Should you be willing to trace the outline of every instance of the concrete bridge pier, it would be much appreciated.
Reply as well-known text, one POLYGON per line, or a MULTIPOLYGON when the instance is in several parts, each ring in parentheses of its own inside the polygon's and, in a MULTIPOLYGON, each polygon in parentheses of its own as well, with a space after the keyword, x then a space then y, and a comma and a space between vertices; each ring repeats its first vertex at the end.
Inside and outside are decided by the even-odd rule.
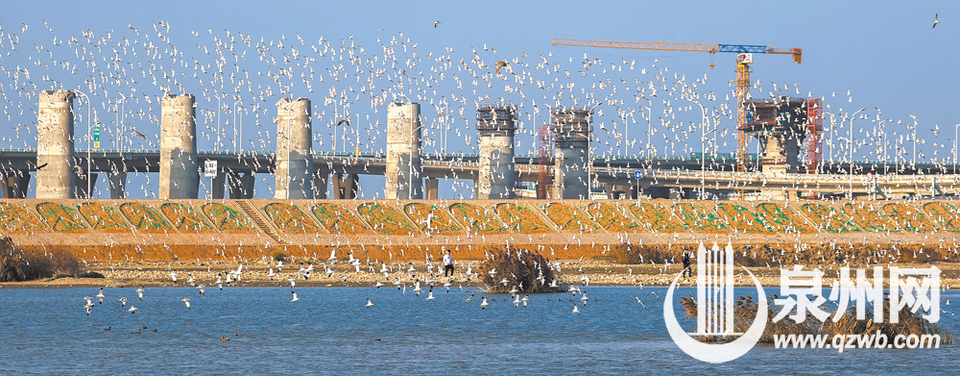
POLYGON ((496 105, 488 105, 478 108, 476 127, 479 133, 479 179, 474 180, 477 185, 476 197, 480 199, 515 199, 516 171, 514 156, 514 136, 516 128, 516 117, 517 110, 516 106, 496 105))
POLYGON ((166 95, 162 100, 161 118, 160 163, 160 184, 158 199, 194 199, 198 198, 200 176, 197 162, 196 149, 196 131, 195 100, 194 95, 166 95))
POLYGON ((230 199, 249 199, 253 197, 255 179, 255 175, 253 171, 246 171, 242 175, 240 171, 230 170, 226 173, 227 183, 229 187, 229 195, 230 199))
POLYGON ((126 196, 125 191, 125 187, 127 176, 127 172, 123 171, 116 171, 108 174, 110 194, 111 199, 124 199, 126 196))
POLYGON ((277 102, 277 131, 276 174, 275 199, 310 199, 314 197, 312 156, 312 113, 311 100, 304 98, 294 100, 285 98, 277 102))
POLYGON ((328 195, 329 183, 329 171, 325 169, 320 169, 314 176, 314 181, 313 185, 314 193, 314 197, 317 199, 327 199, 328 195))
POLYGON ((73 99, 77 96, 73 92, 65 90, 43 90, 39 96, 39 101, 37 125, 37 175, 36 197, 43 199, 67 199, 75 197, 74 142, 74 120, 73 99))
POLYGON ((212 185, 211 189, 212 193, 212 199, 220 200, 225 198, 225 191, 227 172, 222 168, 218 168, 216 176, 212 178, 212 185))
POLYGON ((348 174, 345 176, 338 173, 331 176, 331 180, 333 181, 334 199, 353 199, 357 197, 358 187, 358 174, 348 174))
POLYGON ((28 187, 29 189, 30 174, 27 172, 19 170, 7 172, 7 175, 0 176, 0 192, 2 192, 3 198, 25 198, 28 187))
POLYGON ((427 196, 427 199, 434 200, 438 199, 438 195, 439 179, 431 177, 427 177, 425 180, 425 188, 427 196))
POLYGON ((76 192, 75 197, 82 199, 92 199, 92 194, 96 189, 96 182, 98 177, 98 173, 86 173, 88 172, 78 170, 77 174, 75 178, 76 188, 75 186, 76 192), (88 186, 88 179, 90 180, 88 186))
POLYGON ((590 185, 589 165, 591 121, 592 111, 585 109, 567 109, 561 108, 552 110, 553 126, 555 137, 555 156, 556 162, 554 168, 554 197, 564 199, 589 199, 590 185))
POLYGON ((388 107, 386 163, 386 183, 384 195, 386 199, 423 199, 422 180, 421 140, 422 129, 420 111, 420 105, 416 103, 391 103, 388 107))

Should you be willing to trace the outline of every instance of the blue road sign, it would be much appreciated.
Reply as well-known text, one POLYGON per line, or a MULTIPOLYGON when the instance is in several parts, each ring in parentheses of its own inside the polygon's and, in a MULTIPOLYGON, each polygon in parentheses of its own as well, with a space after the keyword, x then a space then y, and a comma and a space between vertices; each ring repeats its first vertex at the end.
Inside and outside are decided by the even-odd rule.
POLYGON ((635 179, 641 179, 642 175, 642 174, 641 170, 637 170, 636 172, 635 170, 635 176, 634 174, 635 179))

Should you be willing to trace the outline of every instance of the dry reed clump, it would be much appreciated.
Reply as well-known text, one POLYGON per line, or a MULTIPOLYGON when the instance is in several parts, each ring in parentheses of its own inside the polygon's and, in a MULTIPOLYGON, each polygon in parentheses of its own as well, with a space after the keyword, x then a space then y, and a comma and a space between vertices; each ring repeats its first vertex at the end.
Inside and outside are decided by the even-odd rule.
POLYGON ((697 246, 689 244, 679 245, 653 244, 654 245, 638 244, 618 244, 616 245, 611 245, 609 250, 603 255, 597 257, 598 259, 619 264, 642 264, 651 262, 662 263, 665 261, 674 262, 679 259, 683 251, 695 251, 697 246))
POLYGON ((52 277, 57 274, 66 274, 74 276, 79 274, 80 267, 77 258, 70 253, 60 249, 55 249, 43 251, 33 250, 21 250, 16 247, 10 237, 1 237, 0 242, 0 282, 18 282, 52 277))
MULTIPOLYGON (((805 320, 798 323, 788 316, 775 323, 773 319, 779 312, 779 306, 775 306, 772 299, 768 304, 768 317, 764 332, 758 343, 774 343, 774 336, 803 335, 825 335, 831 338, 836 335, 871 335, 879 332, 890 338, 900 335, 940 335, 943 344, 951 344, 955 342, 955 336, 935 323, 930 323, 921 317, 921 312, 914 313, 907 306, 899 311, 899 323, 890 323, 890 301, 884 298, 883 309, 883 322, 877 323, 872 320, 873 312, 867 308, 864 320, 858 320, 855 307, 849 307, 837 321, 832 321, 836 311, 827 306, 821 308, 829 315, 823 323, 808 313, 805 320)), ((758 306, 751 296, 739 296, 735 304, 734 333, 745 333, 756 318, 758 306)), ((681 297, 679 302, 686 318, 697 318, 697 303, 693 298, 681 297)), ((736 338, 725 338, 721 336, 702 336, 700 340, 706 342, 724 342, 736 338)))
POLYGON ((553 292, 557 289, 550 286, 555 279, 554 270, 550 267, 548 260, 537 252, 523 249, 507 249, 493 252, 488 259, 481 262, 477 272, 483 282, 491 293, 506 293, 516 288, 517 292, 526 293, 553 292))
MULTIPOLYGON (((940 247, 933 245, 909 244, 831 243, 807 244, 798 249, 795 244, 785 243, 760 243, 758 244, 733 244, 735 262, 746 267, 778 266, 799 264, 804 265, 847 265, 862 266, 900 262, 960 261, 960 250, 940 247)), ((641 264, 653 261, 659 263, 666 261, 675 262, 680 259, 683 251, 696 252, 700 244, 626 244, 614 245, 604 254, 595 257, 599 259, 620 264, 641 264)), ((713 245, 704 245, 709 249, 713 245)))

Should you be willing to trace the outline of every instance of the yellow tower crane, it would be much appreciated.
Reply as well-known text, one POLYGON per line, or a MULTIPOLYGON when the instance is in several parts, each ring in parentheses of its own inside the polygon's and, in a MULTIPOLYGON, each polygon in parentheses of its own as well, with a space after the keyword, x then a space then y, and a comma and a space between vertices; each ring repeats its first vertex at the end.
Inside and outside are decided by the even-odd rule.
POLYGON ((722 52, 727 53, 737 53, 736 84, 736 93, 738 104, 737 137, 737 144, 736 157, 737 171, 744 171, 746 167, 747 137, 745 131, 748 127, 747 117, 748 103, 750 96, 750 66, 753 62, 752 53, 771 54, 785 54, 792 55, 794 63, 801 63, 802 49, 798 48, 788 49, 779 49, 766 46, 752 45, 714 44, 680 43, 604 41, 554 38, 551 44, 584 47, 592 47, 634 49, 678 51, 694 51, 714 53, 722 52))

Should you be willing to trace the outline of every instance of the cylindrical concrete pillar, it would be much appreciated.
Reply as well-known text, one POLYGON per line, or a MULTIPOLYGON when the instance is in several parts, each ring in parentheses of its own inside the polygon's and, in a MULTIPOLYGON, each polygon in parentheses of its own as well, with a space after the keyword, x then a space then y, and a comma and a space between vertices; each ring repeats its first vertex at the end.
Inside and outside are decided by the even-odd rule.
POLYGON ((74 127, 73 104, 74 93, 66 90, 43 90, 39 96, 38 123, 37 140, 37 181, 36 198, 52 199, 75 198, 74 145, 74 127))
POLYGON ((167 95, 162 99, 161 120, 161 133, 160 178, 159 199, 198 199, 199 183, 199 173, 196 152, 196 132, 195 99, 193 95, 167 95))
POLYGON ((314 197, 313 187, 312 142, 311 100, 304 98, 293 100, 285 98, 277 102, 277 133, 276 180, 275 199, 310 199, 314 197))
POLYGON ((421 136, 422 130, 420 114, 420 105, 416 103, 393 103, 388 106, 386 172, 385 199, 422 199, 422 165, 420 152, 421 148, 421 136))
POLYGON ((480 153, 479 158, 479 178, 477 182, 477 198, 484 199, 515 199, 514 187, 516 183, 516 178, 514 156, 514 134, 516 127, 516 106, 502 106, 488 105, 479 107, 477 117, 477 128, 479 132, 480 153))
POLYGON ((589 163, 591 163, 589 155, 591 110, 583 109, 556 109, 552 112, 553 128, 556 148, 554 174, 554 197, 565 199, 589 199, 589 163))

